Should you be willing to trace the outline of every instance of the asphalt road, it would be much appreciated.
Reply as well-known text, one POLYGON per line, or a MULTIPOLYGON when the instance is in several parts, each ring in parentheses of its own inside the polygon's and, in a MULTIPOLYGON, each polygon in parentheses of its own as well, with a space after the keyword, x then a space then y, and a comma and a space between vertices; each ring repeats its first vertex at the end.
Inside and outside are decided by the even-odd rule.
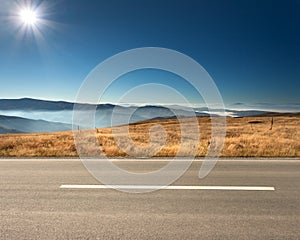
MULTIPOLYGON (((251 159, 223 161, 219 161, 209 176, 202 180, 197 177, 201 162, 195 162, 184 175, 172 185, 182 186, 274 186, 276 191, 191 190, 162 190, 140 194, 126 193, 111 189, 60 189, 62 184, 100 184, 89 174, 80 161, 75 159, 66 160, 26 159, 0 159, 0 239, 142 239, 300 239, 300 159, 296 160, 259 160, 251 159)), ((133 161, 121 162, 116 162, 119 166, 131 171, 152 170, 157 169, 167 163, 157 160, 157 162, 140 160, 144 162, 133 161)))

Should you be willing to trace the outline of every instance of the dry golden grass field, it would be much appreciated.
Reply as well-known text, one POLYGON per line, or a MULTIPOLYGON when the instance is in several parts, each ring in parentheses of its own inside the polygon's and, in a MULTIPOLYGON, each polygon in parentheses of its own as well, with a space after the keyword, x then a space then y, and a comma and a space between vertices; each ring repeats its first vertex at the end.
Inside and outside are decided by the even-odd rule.
MULTIPOLYGON (((226 137, 224 146, 221 156, 228 157, 300 157, 300 116, 299 115, 274 116, 272 129, 270 129, 272 116, 233 118, 227 118, 227 122, 226 137)), ((108 157, 144 157, 151 156, 151 151, 149 152, 147 146, 150 142, 149 129, 153 126, 159 124, 165 129, 166 140, 164 145, 160 146, 162 148, 153 156, 158 157, 169 157, 177 154, 180 141, 180 127, 176 118, 169 120, 157 120, 129 125, 130 135, 135 145, 129 144, 125 137, 121 134, 113 134, 112 130, 116 131, 124 130, 125 126, 93 130, 94 135, 95 131, 100 144, 92 143, 90 134, 82 134, 87 137, 82 137, 84 142, 91 142, 84 154, 87 156, 92 156, 99 155, 99 145, 108 157), (120 141, 119 144, 125 152, 120 149, 115 140, 116 135, 120 141), (147 150, 138 148, 144 146, 147 150)), ((20 134, 0 135, 0 157, 76 157, 77 153, 72 130, 64 132, 33 134, 20 134)), ((196 149, 197 157, 205 156, 210 143, 211 131, 211 122, 209 117, 199 117, 198 120, 200 128, 200 140, 196 142, 190 141, 182 144, 180 156, 187 156, 191 153, 191 149, 196 149)), ((162 131, 158 127, 154 132, 155 139, 159 140, 162 131)), ((189 124, 190 119, 183 119, 184 124, 189 124)))

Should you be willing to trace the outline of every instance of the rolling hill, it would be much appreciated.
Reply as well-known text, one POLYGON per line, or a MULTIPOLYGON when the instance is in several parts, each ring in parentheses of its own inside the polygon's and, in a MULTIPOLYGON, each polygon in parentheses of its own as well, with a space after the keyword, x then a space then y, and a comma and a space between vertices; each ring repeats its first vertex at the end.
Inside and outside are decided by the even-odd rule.
MULTIPOLYGON (((127 126, 122 126, 111 128, 94 129, 91 131, 79 130, 81 131, 70 131, 43 133, 19 134, 0 134, 0 157, 78 157, 77 149, 81 149, 81 153, 86 157, 93 157, 97 156, 102 157, 104 153, 108 157, 147 157, 151 156, 162 157, 172 157, 176 155, 181 141, 181 128, 177 119, 157 119, 154 120, 131 124, 129 126, 129 131, 133 144, 124 137, 124 131, 127 132, 127 126), (161 128, 152 128, 158 124, 164 128, 166 135, 165 143, 161 144, 157 139, 152 139, 148 131, 152 129, 153 136, 161 137, 161 128), (77 142, 84 145, 75 146, 74 137, 79 134, 80 138, 77 138, 77 142), (96 136, 98 140, 98 144, 94 144, 90 136, 96 136), (103 152, 99 152, 100 146, 103 152), (119 139, 120 143, 115 139, 119 139)), ((300 120, 299 115, 289 115, 289 116, 271 116, 231 118, 227 118, 226 136, 224 147, 220 156, 227 157, 300 157, 300 120), (272 128, 270 128, 272 121, 272 117, 274 123, 272 128)), ((201 157, 205 156, 211 143, 211 123, 209 117, 199 117, 198 120, 200 132, 200 139, 194 140, 191 138, 182 142, 182 151, 180 156, 190 156, 191 152, 196 150, 196 156, 201 157)), ((182 120, 184 124, 189 124, 190 119, 186 118, 182 120)))
POLYGON ((33 120, 24 118, 7 116, 0 115, 0 133, 28 133, 47 132, 51 132, 60 131, 71 130, 72 126, 69 124, 60 123, 56 122, 52 122, 41 120, 33 120))

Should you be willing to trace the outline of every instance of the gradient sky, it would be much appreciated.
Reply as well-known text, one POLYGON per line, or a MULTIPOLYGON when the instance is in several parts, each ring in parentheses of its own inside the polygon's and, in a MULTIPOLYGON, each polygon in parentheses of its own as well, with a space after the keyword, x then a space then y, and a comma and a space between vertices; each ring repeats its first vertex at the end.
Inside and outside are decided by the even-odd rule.
MULTIPOLYGON (((250 104, 255 103, 289 104, 300 103, 299 89, 300 85, 300 0, 279 1, 273 0, 199 1, 119 0, 63 0, 29 1, 0 0, 0 98, 17 98, 26 97, 73 101, 81 84, 90 71, 102 61, 111 56, 125 50, 141 47, 163 47, 173 49, 188 55, 201 64, 213 78, 226 104, 241 102, 250 104), (17 5, 21 6, 26 2, 38 7, 41 24, 37 25, 42 34, 36 36, 29 30, 26 35, 20 28, 17 5)), ((196 104, 199 99, 189 85, 177 76, 159 71, 139 71, 125 76, 108 91, 105 101, 115 102, 124 91, 139 84, 151 82, 168 84, 193 100, 196 104)), ((137 94, 133 100, 147 101, 142 94, 137 94)), ((172 99, 172 95, 167 95, 168 99, 172 99)), ((157 102, 164 101, 158 98, 157 102)))

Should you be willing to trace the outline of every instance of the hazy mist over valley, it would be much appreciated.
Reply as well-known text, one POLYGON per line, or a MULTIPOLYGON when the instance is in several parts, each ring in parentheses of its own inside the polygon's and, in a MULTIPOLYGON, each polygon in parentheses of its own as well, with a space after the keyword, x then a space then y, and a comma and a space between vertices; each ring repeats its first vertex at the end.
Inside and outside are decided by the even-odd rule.
MULTIPOLYGON (((149 120, 154 119, 164 119, 173 118, 177 116, 181 117, 202 116, 223 116, 234 117, 253 116, 277 112, 299 112, 299 104, 289 105, 259 104, 250 105, 239 103, 230 105, 225 111, 218 109, 209 109, 203 106, 201 107, 194 106, 190 108, 186 106, 172 105, 167 106, 159 105, 148 105, 140 106, 132 104, 123 105, 103 104, 96 105, 84 104, 79 104, 79 112, 82 117, 79 124, 74 122, 74 126, 80 125, 80 128, 87 128, 84 124, 89 116, 95 116, 95 128, 101 128, 108 127, 149 120), (86 111, 96 111, 90 115, 86 111)), ((22 99, 4 99, 0 100, 0 123, 1 133, 36 132, 45 132, 69 130, 72 129, 73 117, 73 111, 74 103, 58 101, 47 101, 35 99, 24 98, 22 99)))

